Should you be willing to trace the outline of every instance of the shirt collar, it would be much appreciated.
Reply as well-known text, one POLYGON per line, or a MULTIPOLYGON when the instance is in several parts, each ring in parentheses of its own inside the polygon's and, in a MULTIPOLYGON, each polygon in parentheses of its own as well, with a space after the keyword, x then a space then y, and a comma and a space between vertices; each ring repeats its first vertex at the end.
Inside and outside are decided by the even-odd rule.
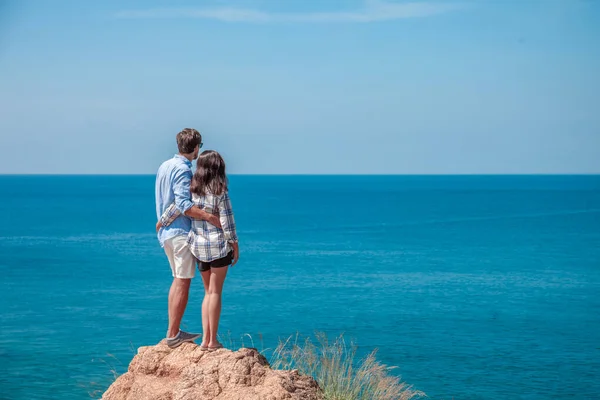
POLYGON ((192 166, 191 160, 190 162, 186 157, 185 157, 179 154, 175 154, 174 158, 179 159, 184 162, 184 163, 190 167, 192 166))

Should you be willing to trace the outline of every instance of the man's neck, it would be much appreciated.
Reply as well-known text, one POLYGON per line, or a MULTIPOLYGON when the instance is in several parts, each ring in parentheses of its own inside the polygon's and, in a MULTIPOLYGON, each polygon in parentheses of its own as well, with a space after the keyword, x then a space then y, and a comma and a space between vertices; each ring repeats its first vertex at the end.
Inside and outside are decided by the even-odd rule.
POLYGON ((187 154, 177 153, 181 156, 187 159, 191 162, 193 161, 193 157, 192 154, 187 154))

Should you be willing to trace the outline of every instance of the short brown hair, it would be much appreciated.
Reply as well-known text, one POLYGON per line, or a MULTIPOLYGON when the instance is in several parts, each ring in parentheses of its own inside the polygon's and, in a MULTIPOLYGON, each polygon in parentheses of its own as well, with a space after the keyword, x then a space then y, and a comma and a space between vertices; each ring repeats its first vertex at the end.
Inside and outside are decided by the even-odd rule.
POLYGON ((178 149, 181 154, 187 154, 192 153, 195 149, 201 142, 201 137, 200 133, 196 130, 192 128, 186 128, 177 134, 177 141, 178 149))

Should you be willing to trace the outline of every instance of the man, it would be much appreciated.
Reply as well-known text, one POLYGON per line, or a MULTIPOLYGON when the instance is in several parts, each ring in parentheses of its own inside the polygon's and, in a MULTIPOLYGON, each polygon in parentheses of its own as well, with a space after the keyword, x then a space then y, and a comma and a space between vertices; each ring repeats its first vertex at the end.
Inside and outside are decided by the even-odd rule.
POLYGON ((165 209, 174 202, 176 206, 182 214, 172 223, 167 227, 161 227, 158 231, 158 239, 166 254, 172 271, 173 279, 169 294, 168 303, 169 324, 166 339, 167 345, 172 348, 176 348, 184 342, 192 342, 201 335, 180 331, 180 324, 187 305, 191 280, 195 275, 196 260, 190 251, 187 244, 187 235, 191 228, 191 218, 205 220, 216 226, 220 226, 219 218, 202 210, 191 202, 190 186, 192 175, 191 162, 197 158, 202 144, 200 133, 196 129, 186 128, 177 134, 177 144, 179 153, 162 164, 157 173, 155 190, 157 219, 159 220, 165 209))

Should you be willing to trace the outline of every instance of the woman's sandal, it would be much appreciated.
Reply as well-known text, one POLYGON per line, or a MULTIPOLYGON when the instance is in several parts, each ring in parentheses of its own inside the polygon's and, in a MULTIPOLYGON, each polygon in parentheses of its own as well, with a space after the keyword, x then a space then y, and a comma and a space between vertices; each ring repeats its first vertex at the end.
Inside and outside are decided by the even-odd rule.
POLYGON ((209 347, 207 346, 199 345, 199 347, 201 351, 205 351, 209 350, 209 347))
POLYGON ((225 347, 221 344, 220 344, 216 346, 210 346, 206 348, 210 351, 214 351, 225 347))

